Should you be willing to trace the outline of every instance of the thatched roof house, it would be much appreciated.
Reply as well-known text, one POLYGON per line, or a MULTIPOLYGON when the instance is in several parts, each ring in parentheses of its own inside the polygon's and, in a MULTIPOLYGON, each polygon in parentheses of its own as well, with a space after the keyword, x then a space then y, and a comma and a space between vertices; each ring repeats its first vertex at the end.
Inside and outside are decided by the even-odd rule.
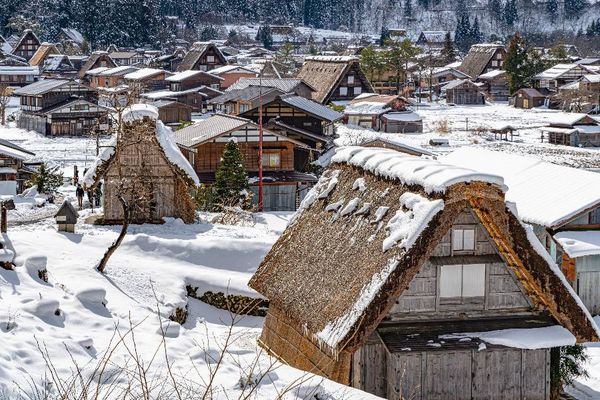
POLYGON ((339 149, 330 167, 301 205, 302 209, 267 255, 249 285, 269 299, 270 305, 259 344, 288 364, 390 398, 444 399, 449 398, 471 398, 471 389, 484 398, 546 398, 551 347, 600 339, 595 323, 528 226, 522 224, 505 201, 503 178, 379 148, 348 147, 339 149), (502 363, 514 360, 518 373, 511 375, 502 363), (521 342, 512 340, 505 329, 516 329, 521 342))
POLYGON ((495 69, 503 69, 504 59, 506 55, 506 51, 502 45, 493 43, 489 43, 485 44, 476 44, 472 46, 461 64, 458 68, 459 70, 474 79, 478 78, 480 75, 495 69))
POLYGON ((108 69, 117 67, 116 63, 110 58, 109 54, 105 51, 94 51, 90 56, 85 63, 81 68, 79 72, 79 77, 83 78, 89 70, 100 68, 104 68, 108 69))
POLYGON ((30 66, 43 66, 44 62, 49 55, 54 54, 60 54, 59 50, 58 50, 54 44, 43 42, 38 48, 29 61, 30 66))
POLYGON ((189 189, 199 185, 199 180, 193 168, 188 161, 181 153, 173 140, 171 131, 159 119, 159 111, 154 106, 143 104, 136 104, 124 112, 122 116, 124 126, 123 131, 112 144, 101 153, 84 177, 83 182, 88 190, 94 188, 100 180, 104 180, 103 191, 104 223, 120 223, 123 219, 123 209, 118 197, 123 196, 132 206, 132 223, 152 223, 161 222, 163 217, 181 218, 186 224, 195 221, 195 206, 189 189))
POLYGON ((304 63, 296 78, 301 79, 317 90, 313 94, 312 99, 322 104, 326 104, 332 101, 348 101, 365 92, 376 92, 360 67, 359 61, 357 57, 349 56, 312 56, 306 58, 304 63))
POLYGON ((210 42, 196 42, 185 56, 177 69, 178 71, 197 70, 208 71, 222 66, 227 65, 227 60, 225 57, 216 45, 210 42))

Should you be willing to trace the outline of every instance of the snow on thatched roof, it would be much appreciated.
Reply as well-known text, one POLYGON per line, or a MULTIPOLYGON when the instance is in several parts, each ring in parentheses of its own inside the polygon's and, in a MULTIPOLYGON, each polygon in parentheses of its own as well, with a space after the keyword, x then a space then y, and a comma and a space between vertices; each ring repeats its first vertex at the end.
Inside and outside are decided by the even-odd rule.
POLYGON ((504 199, 504 186, 500 177, 460 168, 456 169, 436 161, 415 157, 384 149, 344 147, 334 156, 332 165, 306 197, 298 214, 274 246, 250 281, 250 286, 269 299, 272 305, 304 330, 306 337, 332 352, 353 351, 363 343, 386 315, 460 214, 469 207, 488 231, 493 232, 492 238, 506 264, 512 269, 536 307, 546 310, 580 342, 598 339, 597 329, 592 319, 529 227, 523 227, 504 199))
MULTIPOLYGON (((156 122, 156 138, 158 143, 162 149, 166 158, 182 173, 190 179, 198 186, 200 182, 198 176, 190 163, 183 155, 179 149, 172 136, 173 134, 170 128, 166 127, 159 119, 158 109, 152 105, 146 104, 135 104, 124 111, 122 115, 122 120, 126 123, 145 118, 150 118, 156 122)), ((102 176, 101 169, 106 170, 103 166, 113 158, 118 142, 115 138, 96 159, 83 178, 83 182, 87 187, 94 185, 102 176)))

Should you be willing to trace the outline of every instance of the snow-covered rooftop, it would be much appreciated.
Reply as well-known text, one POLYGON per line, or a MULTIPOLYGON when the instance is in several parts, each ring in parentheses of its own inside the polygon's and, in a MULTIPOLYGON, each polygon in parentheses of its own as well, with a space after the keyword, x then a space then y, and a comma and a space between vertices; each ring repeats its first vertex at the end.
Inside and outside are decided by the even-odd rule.
POLYGON ((471 147, 463 147, 441 158, 442 162, 503 177, 508 189, 506 196, 507 201, 515 202, 519 215, 525 222, 551 227, 563 224, 589 208, 600 204, 600 174, 579 169, 561 166, 529 157, 471 147))
POLYGON ((435 192, 444 192, 451 185, 463 182, 479 181, 494 184, 505 190, 503 177, 492 173, 480 172, 472 169, 445 164, 436 160, 416 157, 393 150, 351 146, 339 148, 332 158, 332 162, 345 163, 363 168, 376 175, 391 179, 396 179, 406 185, 421 185, 428 193, 435 192))
POLYGON ((554 237, 570 258, 575 258, 596 255, 600 255, 600 231, 563 231, 554 235, 554 237))
POLYGON ((175 74, 166 78, 165 80, 171 82, 180 82, 197 75, 207 75, 219 80, 223 80, 223 78, 217 76, 209 72, 193 70, 186 70, 188 71, 183 71, 175 74))
POLYGON ((153 77, 160 74, 165 73, 165 71, 160 69, 150 68, 143 68, 138 70, 131 73, 125 75, 123 79, 130 80, 140 80, 153 77))

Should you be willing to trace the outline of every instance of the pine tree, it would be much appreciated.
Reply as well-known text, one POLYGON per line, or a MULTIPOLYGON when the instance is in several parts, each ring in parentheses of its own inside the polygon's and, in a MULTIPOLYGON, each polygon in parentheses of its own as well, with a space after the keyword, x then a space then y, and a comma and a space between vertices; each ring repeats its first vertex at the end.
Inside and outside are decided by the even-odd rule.
POLYGON ((483 39, 479 26, 479 23, 477 18, 475 18, 475 20, 471 28, 470 33, 470 41, 471 41, 470 45, 472 45, 477 43, 481 43, 483 39))
POLYGON ((565 17, 569 19, 575 19, 579 17, 588 4, 586 0, 564 0, 564 7, 565 17))
POLYGON ((200 40, 203 41, 208 41, 213 40, 218 38, 218 33, 216 29, 213 25, 210 25, 203 28, 200 34, 200 40))
POLYGON ((215 206, 219 208, 225 206, 242 206, 247 199, 250 187, 249 186, 247 172, 244 165, 244 159, 239 147, 235 141, 231 140, 225 146, 220 165, 215 174, 215 182, 213 186, 214 195, 213 199, 215 206))
POLYGON ((546 11, 547 12, 549 17, 552 18, 556 18, 556 17, 558 13, 558 1, 556 0, 547 0, 545 5, 546 11))
POLYGON ((412 17, 412 0, 405 0, 404 7, 404 12, 403 12, 405 17, 412 17))
POLYGON ((502 5, 501 0, 488 0, 488 9, 495 21, 502 21, 503 19, 503 9, 502 5))
POLYGON ((506 71, 508 76, 509 90, 510 94, 523 87, 526 85, 527 78, 525 75, 526 71, 522 68, 526 64, 527 54, 524 41, 520 35, 517 32, 511 39, 509 43, 506 56, 504 62, 504 68, 506 71))
POLYGON ((444 45, 441 51, 441 55, 445 63, 448 64, 453 62, 456 61, 456 52, 454 47, 454 43, 452 40, 451 34, 450 32, 446 32, 444 43, 444 45))
POLYGON ((470 37, 471 33, 471 28, 469 19, 465 14, 458 20, 457 27, 455 33, 455 44, 458 49, 463 52, 467 52, 469 50, 471 43, 470 37))
POLYGON ((505 22, 507 26, 512 27, 517 20, 518 18, 518 14, 516 4, 516 0, 506 0, 503 16, 505 22))
POLYGON ((408 65, 409 62, 414 61, 415 57, 420 53, 420 49, 413 45, 410 39, 405 39, 401 41, 391 41, 387 44, 390 45, 383 55, 385 64, 395 73, 394 80, 396 84, 397 93, 400 93, 401 85, 404 80, 408 65))
POLYGON ((362 50, 360 54, 360 64, 361 68, 366 74, 368 79, 372 82, 376 79, 383 69, 384 67, 384 62, 382 52, 378 52, 373 46, 374 45, 369 45, 362 50))
POLYGON ((49 167, 44 163, 42 163, 39 168, 37 172, 34 173, 28 182, 29 187, 33 186, 37 186, 38 193, 51 194, 55 192, 59 187, 63 185, 64 181, 62 172, 60 172, 58 167, 49 167))
POLYGON ((385 46, 386 42, 390 39, 390 33, 387 27, 383 26, 381 32, 379 41, 379 45, 381 46, 385 46))
POLYGON ((271 49, 273 44, 272 32, 270 26, 268 25, 263 25, 259 27, 259 28, 255 39, 260 42, 262 43, 263 47, 267 49, 271 49))

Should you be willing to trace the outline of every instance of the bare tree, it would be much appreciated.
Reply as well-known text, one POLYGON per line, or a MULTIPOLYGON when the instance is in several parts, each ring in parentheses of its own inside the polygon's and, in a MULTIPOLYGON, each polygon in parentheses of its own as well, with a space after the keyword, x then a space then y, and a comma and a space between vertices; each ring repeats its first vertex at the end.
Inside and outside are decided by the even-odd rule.
POLYGON ((0 83, 0 125, 6 125, 6 110, 9 103, 12 92, 7 83, 0 83))

